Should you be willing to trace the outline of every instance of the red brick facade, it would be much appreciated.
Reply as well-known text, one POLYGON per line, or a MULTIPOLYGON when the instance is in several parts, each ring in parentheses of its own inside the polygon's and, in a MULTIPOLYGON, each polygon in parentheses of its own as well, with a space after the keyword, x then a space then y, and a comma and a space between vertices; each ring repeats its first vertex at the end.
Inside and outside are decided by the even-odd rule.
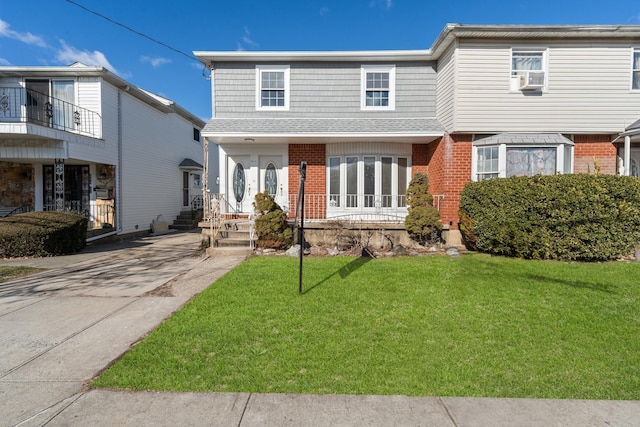
POLYGON ((429 190, 433 194, 440 211, 441 220, 444 225, 449 225, 451 229, 457 229, 459 220, 458 212, 460 193, 465 184, 471 181, 471 160, 472 150, 471 135, 446 135, 441 138, 426 145, 414 145, 413 150, 414 155, 413 159, 414 163, 413 173, 419 172, 426 172, 429 178, 429 190))
MULTIPOLYGON (((453 134, 444 136, 428 144, 413 144, 412 149, 412 174, 419 172, 426 173, 429 179, 429 190, 434 195, 435 203, 439 208, 442 224, 453 230, 458 230, 459 217, 458 213, 459 207, 460 193, 465 185, 471 181, 472 161, 472 134, 453 134)), ((307 161, 307 176, 305 190, 307 194, 326 194, 326 148, 324 144, 290 144, 289 149, 289 195, 298 194, 299 176, 298 168, 302 160, 307 161)), ((574 173, 593 173, 595 169, 594 159, 600 166, 601 174, 616 174, 616 147, 612 144, 610 135, 574 135, 574 173)), ((318 218, 323 217, 327 212, 318 212, 318 218)))
MULTIPOLYGON (((305 185, 305 194, 322 195, 327 193, 326 188, 326 149, 325 144, 290 144, 288 148, 289 165, 288 163, 289 187, 288 191, 290 196, 297 196, 300 178, 299 167, 302 161, 307 162, 305 185)), ((314 216, 321 218, 326 217, 326 212, 314 212, 314 216)), ((308 205, 313 203, 309 199, 309 203, 305 203, 305 216, 309 217, 308 205)), ((291 206, 290 212, 291 216, 295 215, 294 206, 291 206)))
POLYGON ((599 164, 601 173, 606 174, 616 174, 617 170, 616 164, 617 152, 616 148, 612 142, 612 135, 574 135, 574 173, 594 173, 595 169, 595 161, 599 164))

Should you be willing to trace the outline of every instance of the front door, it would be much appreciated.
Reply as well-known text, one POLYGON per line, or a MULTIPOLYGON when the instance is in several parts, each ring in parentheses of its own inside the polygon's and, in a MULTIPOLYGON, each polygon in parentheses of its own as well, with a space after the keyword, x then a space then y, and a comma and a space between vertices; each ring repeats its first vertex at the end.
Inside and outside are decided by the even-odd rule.
POLYGON ((282 176, 282 156, 260 156, 259 165, 260 163, 259 187, 259 191, 262 192, 266 190, 280 206, 283 206, 284 200, 284 193, 283 184, 281 180, 282 176))
MULTIPOLYGON (((227 175, 226 196, 229 204, 227 208, 232 213, 249 213, 252 209, 252 200, 251 195, 252 191, 249 178, 249 156, 231 156, 227 158, 227 175)), ((255 194, 255 187, 253 191, 255 194)))
POLYGON ((636 177, 640 177, 640 148, 631 148, 630 153, 630 166, 629 175, 632 176, 636 177))
POLYGON ((190 185, 189 178, 189 172, 183 170, 182 175, 183 175, 182 180, 182 206, 187 208, 190 204, 189 197, 189 189, 190 185))

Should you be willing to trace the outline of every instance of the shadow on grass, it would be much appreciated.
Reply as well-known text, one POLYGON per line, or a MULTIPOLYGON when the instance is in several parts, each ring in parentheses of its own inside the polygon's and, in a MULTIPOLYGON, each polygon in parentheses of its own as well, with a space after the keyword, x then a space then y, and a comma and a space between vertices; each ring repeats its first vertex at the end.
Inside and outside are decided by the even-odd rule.
POLYGON ((338 276, 343 280, 353 272, 361 267, 373 259, 371 255, 363 255, 355 259, 335 272, 324 278, 324 279, 308 288, 309 289, 304 290, 303 294, 307 293, 319 286, 323 284, 332 278, 338 276))
POLYGON ((526 274, 522 276, 530 280, 534 280, 538 282, 547 284, 568 286, 579 289, 586 289, 605 293, 614 294, 615 287, 610 285, 595 283, 588 283, 584 281, 574 280, 567 280, 550 277, 542 275, 532 274, 526 274))

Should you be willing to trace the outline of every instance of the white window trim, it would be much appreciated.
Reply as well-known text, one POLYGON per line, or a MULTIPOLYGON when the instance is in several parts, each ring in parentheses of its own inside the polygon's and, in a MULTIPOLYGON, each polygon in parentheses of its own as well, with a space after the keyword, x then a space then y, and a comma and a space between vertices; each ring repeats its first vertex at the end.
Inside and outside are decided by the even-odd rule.
MULTIPOLYGON (((573 172, 574 162, 573 156, 574 152, 574 147, 568 144, 547 145, 534 145, 536 144, 519 145, 509 144, 509 147, 525 148, 556 147, 556 174, 569 174, 573 172), (571 147, 570 152, 571 159, 570 160, 569 171, 563 171, 564 167, 564 161, 565 147, 568 145, 571 147)), ((498 148, 498 178, 506 178, 507 144, 497 144, 498 148)), ((478 161, 478 148, 485 147, 481 145, 478 146, 474 145, 472 152, 472 163, 471 178, 474 182, 478 180, 477 159, 478 161)))
POLYGON ((513 53, 516 52, 542 52, 543 56, 542 61, 542 70, 544 73, 544 87, 539 91, 544 92, 548 92, 548 84, 549 66, 548 62, 549 54, 549 47, 531 46, 514 46, 510 48, 509 63, 510 89, 511 93, 521 93, 526 90, 520 89, 519 77, 517 80, 513 74, 513 53))
POLYGON ((386 65, 361 65, 361 110, 374 111, 391 111, 395 110, 395 82, 396 68, 395 64, 390 64, 386 65), (389 106, 366 106, 366 94, 367 90, 366 85, 366 76, 368 72, 385 72, 389 73, 389 106))
POLYGON ((289 111, 290 99, 290 65, 256 65, 256 110, 261 111, 289 111), (284 89, 285 95, 284 106, 262 106, 261 100, 262 86, 262 80, 261 76, 262 72, 284 72, 284 89))
POLYGON ((640 73, 640 69, 635 70, 634 65, 635 63, 634 61, 634 57, 637 52, 640 56, 640 47, 633 47, 631 50, 631 60, 630 81, 630 90, 634 92, 638 92, 640 91, 640 87, 636 88, 633 87, 633 81, 634 73, 635 71, 639 71, 640 73))

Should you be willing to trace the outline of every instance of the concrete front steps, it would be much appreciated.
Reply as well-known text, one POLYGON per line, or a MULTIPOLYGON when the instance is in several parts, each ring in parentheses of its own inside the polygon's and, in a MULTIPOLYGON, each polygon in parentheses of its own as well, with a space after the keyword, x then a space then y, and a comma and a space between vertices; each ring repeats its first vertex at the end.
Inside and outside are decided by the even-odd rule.
MULTIPOLYGON (((234 219, 226 219, 220 230, 214 238, 211 246, 207 251, 208 255, 218 254, 231 255, 248 255, 252 253, 250 238, 250 221, 246 218, 238 218, 234 219)), ((203 237, 210 238, 210 223, 203 221, 198 224, 202 231, 203 237)))
POLYGON ((185 211, 181 211, 177 218, 169 228, 184 231, 190 231, 195 229, 199 227, 199 222, 202 217, 202 211, 200 210, 191 211, 190 209, 185 211))

